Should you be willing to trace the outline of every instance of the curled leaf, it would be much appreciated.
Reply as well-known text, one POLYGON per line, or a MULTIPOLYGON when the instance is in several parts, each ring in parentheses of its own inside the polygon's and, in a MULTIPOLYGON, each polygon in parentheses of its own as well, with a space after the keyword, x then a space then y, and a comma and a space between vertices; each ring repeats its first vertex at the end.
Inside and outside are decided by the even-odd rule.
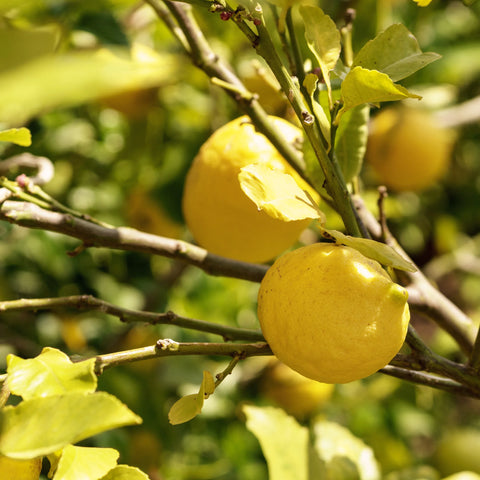
POLYGON ((324 214, 319 209, 307 191, 301 189, 292 176, 274 169, 264 164, 251 164, 242 168, 239 174, 239 179, 241 187, 244 192, 257 206, 259 210, 263 210, 272 217, 284 221, 294 221, 308 219, 319 219, 323 224, 325 220, 324 214))
POLYGON ((210 372, 204 370, 203 375, 203 379, 198 393, 185 396, 176 401, 170 409, 168 416, 169 422, 173 425, 180 424, 189 421, 201 413, 205 399, 206 399, 215 391, 215 382, 210 372))
POLYGON ((411 272, 415 272, 417 269, 413 264, 398 253, 391 247, 383 243, 374 240, 349 236, 335 230, 326 230, 325 228, 324 232, 329 236, 335 239, 336 243, 345 245, 355 249, 365 256, 374 260, 385 266, 391 267, 400 270, 411 272))

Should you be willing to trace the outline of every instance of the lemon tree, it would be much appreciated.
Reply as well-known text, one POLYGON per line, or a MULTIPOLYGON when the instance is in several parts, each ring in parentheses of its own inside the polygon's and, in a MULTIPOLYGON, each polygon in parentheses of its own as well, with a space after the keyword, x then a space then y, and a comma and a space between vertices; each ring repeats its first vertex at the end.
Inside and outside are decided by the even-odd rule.
MULTIPOLYGON (((303 230, 309 226, 309 220, 286 222, 271 217, 263 211, 259 211, 256 206, 242 191, 238 178, 241 168, 251 164, 263 164, 275 170, 291 174, 303 189, 308 189, 308 186, 278 152, 264 135, 258 132, 247 117, 243 116, 232 121, 217 130, 202 146, 187 175, 184 189, 183 210, 187 225, 198 243, 213 253, 239 260, 254 262, 265 262, 275 257, 294 244, 303 230)), ((275 126, 287 142, 293 143, 301 139, 300 130, 289 122, 277 117, 269 117, 275 126)), ((310 189, 313 195, 318 196, 310 189)))
POLYGON ((344 383, 363 378, 374 373, 387 364, 401 348, 405 338, 410 317, 406 290, 393 282, 378 263, 365 257, 355 250, 348 247, 329 244, 313 244, 288 253, 280 257, 268 271, 261 284, 258 299, 258 315, 264 335, 276 356, 288 366, 307 377, 326 383, 344 383))

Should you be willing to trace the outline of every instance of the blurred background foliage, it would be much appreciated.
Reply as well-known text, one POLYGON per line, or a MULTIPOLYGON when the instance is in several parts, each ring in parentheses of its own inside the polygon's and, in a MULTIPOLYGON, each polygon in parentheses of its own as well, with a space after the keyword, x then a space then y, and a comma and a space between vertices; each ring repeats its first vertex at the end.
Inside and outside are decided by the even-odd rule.
MULTIPOLYGON (((127 0, 75 1, 0 1, 0 83, 42 59, 75 51, 88 52, 101 48, 130 50, 137 43, 151 48, 170 72, 158 79, 147 76, 134 79, 127 90, 106 95, 93 91, 87 101, 60 103, 30 117, 24 123, 32 132, 33 142, 28 151, 52 159, 56 177, 44 188, 61 202, 113 225, 127 225, 156 234, 191 240, 182 219, 180 206, 184 176, 200 145, 213 130, 240 113, 236 105, 184 57, 181 48, 148 6, 127 0)), ((174 427, 168 424, 167 412, 178 396, 198 390, 204 368, 217 374, 226 364, 222 358, 177 358, 152 361, 111 369, 100 377, 100 387, 118 396, 144 420, 143 426, 111 432, 95 437, 94 445, 118 447, 125 463, 141 467, 155 480, 267 479, 267 468, 257 439, 247 429, 239 406, 245 402, 257 405, 281 405, 306 425, 316 415, 340 423, 372 447, 386 479, 437 479, 460 470, 472 470, 480 474, 480 461, 475 446, 480 443, 479 401, 462 398, 377 375, 362 381, 314 392, 281 374, 269 359, 251 359, 241 363, 205 405, 204 412, 192 422, 174 427)), ((249 328, 258 328, 255 310, 258 285, 239 280, 209 277, 200 270, 157 257, 91 248, 75 256, 67 256, 79 243, 60 235, 0 224, 0 299, 90 294, 123 307, 161 312, 169 310, 190 317, 249 328)), ((392 230, 409 253, 449 297, 480 322, 480 125, 478 121, 456 127, 456 140, 447 175, 420 192, 392 192, 385 202, 392 230)), ((356 8, 353 49, 357 49, 392 22, 403 22, 417 38, 423 51, 439 52, 443 58, 404 82, 407 87, 423 94, 426 108, 435 113, 480 95, 480 2, 437 0, 423 10, 410 0, 322 1, 318 3, 341 24, 346 7, 356 8)), ((87 356, 153 344, 159 338, 192 341, 219 340, 215 337, 170 326, 126 325, 100 313, 67 311, 0 314, 0 362, 3 370, 8 352, 31 358, 46 344, 61 349, 74 356, 87 356)), ((216 52, 233 66, 272 114, 289 116, 287 104, 266 75, 261 75, 253 50, 234 25, 202 10, 196 17, 216 52)), ((448 337, 421 318, 412 318, 419 332, 438 352, 455 359, 458 351, 448 337)), ((369 165, 365 165, 361 179, 362 195, 376 213, 377 181, 369 165)), ((23 86, 46 96, 60 88, 57 77, 45 75, 44 84, 27 77, 23 86)), ((0 156, 6 158, 27 149, 2 143, 0 156)))

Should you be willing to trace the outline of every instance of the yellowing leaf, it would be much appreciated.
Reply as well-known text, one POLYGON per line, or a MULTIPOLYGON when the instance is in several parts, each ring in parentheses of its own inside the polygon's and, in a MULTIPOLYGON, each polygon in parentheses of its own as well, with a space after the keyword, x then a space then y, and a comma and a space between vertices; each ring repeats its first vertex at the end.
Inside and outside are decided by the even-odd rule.
POLYGON ((360 66, 366 69, 376 70, 386 74, 395 82, 400 80, 412 74, 432 62, 440 58, 440 55, 431 52, 425 53, 422 52, 416 39, 403 24, 394 24, 365 44, 355 57, 352 67, 360 66))
POLYGON ((269 407, 262 408, 249 405, 242 407, 247 419, 246 426, 257 437, 268 465, 269 473, 269 480, 309 480, 308 468, 309 440, 309 432, 307 428, 300 425, 293 417, 289 416, 281 409, 269 407))
POLYGON ((90 393, 92 394, 75 392, 62 395, 56 395, 26 400, 15 406, 8 406, 0 410, 0 454, 8 455, 13 458, 26 459, 50 454, 70 444, 75 443, 88 437, 104 431, 126 425, 141 423, 141 418, 136 415, 115 397, 104 392, 90 393))
POLYGON ((292 221, 308 219, 320 219, 323 224, 325 220, 324 216, 308 193, 300 188, 292 176, 271 168, 264 164, 251 164, 242 168, 239 174, 239 179, 241 187, 244 192, 257 206, 259 210, 263 210, 272 217, 285 221, 292 221))
POLYGON ((103 49, 96 52, 76 52, 42 57, 6 72, 0 75, 0 123, 11 124, 23 123, 34 116, 57 108, 77 105, 120 92, 159 85, 171 81, 174 76, 175 61, 167 53, 163 56, 157 55, 155 62, 144 50, 131 52, 120 50, 117 55, 111 51, 103 49))
POLYGON ((119 457, 119 453, 116 449, 108 448, 80 447, 80 446, 67 445, 63 450, 54 475, 53 480, 76 480, 80 479, 91 480, 96 480, 101 478, 116 466, 119 457))
POLYGON ((348 73, 341 85, 341 90, 343 102, 343 106, 338 113, 334 123, 338 124, 343 113, 359 105, 367 103, 375 103, 413 98, 421 99, 422 97, 412 93, 400 85, 394 83, 387 74, 382 73, 375 70, 370 70, 357 66, 348 73))
POLYGON ((317 420, 313 426, 314 444, 314 453, 318 456, 318 460, 323 463, 324 474, 321 478, 329 478, 364 480, 380 480, 381 476, 379 466, 374 456, 372 449, 366 445, 363 441, 356 437, 346 428, 336 423, 324 420, 317 420))
POLYGON ((385 244, 374 240, 349 236, 335 230, 325 230, 324 231, 329 236, 334 238, 337 243, 345 245, 355 249, 367 257, 375 260, 384 266, 388 266, 393 268, 410 272, 415 272, 417 269, 412 263, 403 257, 392 248, 385 244))
POLYGON ((319 63, 320 68, 329 94, 330 106, 332 106, 331 88, 329 72, 334 68, 340 55, 341 49, 340 34, 333 20, 318 7, 310 5, 302 5, 300 8, 300 13, 303 19, 305 26, 305 36, 309 47, 319 63))
POLYGON ((25 126, 20 128, 14 128, 6 130, 0 131, 0 141, 5 142, 9 142, 14 143, 21 146, 30 146, 32 142, 31 141, 31 133, 25 126))
POLYGON ((56 349, 47 347, 42 350, 41 354, 32 359, 22 359, 14 355, 7 355, 7 384, 12 393, 26 399, 73 392, 80 392, 91 393, 95 391, 97 384, 97 377, 94 372, 95 358, 76 363, 72 363, 67 355, 56 349))
POLYGON ((428 6, 431 2, 431 0, 413 0, 419 5, 417 6, 423 7, 428 6))
POLYGON ((199 414, 200 414, 203 407, 204 402, 210 395, 214 393, 215 387, 215 382, 212 375, 207 371, 203 371, 203 379, 198 393, 187 395, 181 398, 174 403, 171 408, 168 415, 169 421, 172 425, 176 425, 189 421, 199 414))
POLYGON ((109 471, 101 480, 150 480, 148 476, 139 469, 138 468, 125 465, 118 465, 118 466, 109 471))

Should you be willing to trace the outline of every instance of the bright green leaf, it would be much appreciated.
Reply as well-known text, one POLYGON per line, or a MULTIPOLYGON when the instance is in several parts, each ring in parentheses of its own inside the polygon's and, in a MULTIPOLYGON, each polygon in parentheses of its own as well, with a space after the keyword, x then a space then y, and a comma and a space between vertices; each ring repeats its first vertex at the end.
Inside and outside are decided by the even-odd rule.
POLYGON ((305 26, 305 35, 309 48, 315 56, 319 64, 327 89, 329 93, 330 105, 332 105, 330 77, 330 72, 335 66, 340 56, 341 48, 340 33, 337 28, 334 21, 318 7, 310 5, 302 5, 300 8, 300 13, 303 19, 305 26))
POLYGON ((319 219, 324 223, 324 216, 308 193, 300 188, 292 176, 271 168, 264 164, 251 164, 242 168, 239 177, 241 187, 244 192, 257 206, 259 210, 262 210, 272 217, 284 221, 293 221, 307 219, 319 219))
POLYGON ((365 256, 374 260, 385 266, 414 273, 417 269, 412 263, 404 258, 391 247, 383 243, 374 240, 349 236, 335 230, 324 230, 328 236, 334 238, 337 243, 354 248, 365 256))
POLYGON ((14 355, 8 355, 7 360, 7 383, 11 392, 16 395, 22 396, 23 399, 74 392, 81 392, 90 393, 94 392, 97 386, 97 377, 94 372, 95 358, 76 363, 72 363, 67 355, 56 349, 47 347, 42 350, 41 354, 32 359, 22 359, 14 355))
POLYGON ((352 67, 360 66, 366 69, 379 71, 386 74, 395 82, 413 74, 430 63, 440 58, 440 55, 431 52, 427 53, 422 52, 415 37, 411 34, 405 26, 401 24, 393 24, 376 37, 365 44, 355 57, 352 67))
POLYGON ((106 448, 80 447, 79 446, 67 445, 62 452, 53 480, 97 480, 101 478, 116 466, 119 457, 119 453, 116 449, 106 448))
POLYGON ((289 416, 281 409, 270 407, 263 408, 247 405, 242 408, 247 418, 246 427, 257 437, 268 465, 269 473, 269 480, 308 480, 309 433, 307 428, 300 425, 293 417, 289 416))
POLYGON ((100 432, 126 425, 141 423, 141 418, 136 415, 115 397, 104 392, 90 393, 92 394, 75 392, 62 395, 55 395, 22 401, 18 406, 8 406, 0 411, 0 454, 8 455, 13 458, 26 459, 49 454, 100 432))
POLYGON ((161 56, 137 44, 131 53, 123 50, 113 52, 105 49, 94 52, 75 52, 61 55, 47 56, 8 71, 0 76, 0 123, 23 123, 34 116, 52 109, 77 105, 120 92, 159 85, 174 80, 174 68, 175 62, 172 57, 165 54, 161 56))
POLYGON ((318 80, 318 76, 312 73, 306 75, 304 82, 304 85, 308 93, 309 93, 313 109, 313 112, 320 126, 321 131, 328 147, 330 149, 331 132, 331 128, 330 115, 326 113, 321 104, 317 102, 314 96, 316 91, 318 80))
POLYGON ((336 116, 335 123, 338 124, 343 113, 359 105, 367 103, 376 103, 390 101, 402 100, 408 98, 414 98, 421 99, 421 96, 411 93, 403 87, 393 82, 388 75, 374 70, 370 70, 357 66, 348 73, 341 85, 341 90, 343 102, 343 106, 336 116))
POLYGON ((149 477, 138 468, 125 465, 119 465, 106 474, 101 480, 149 480, 149 477))
POLYGON ((168 415, 169 421, 172 425, 180 424, 189 421, 201 413, 205 399, 207 399, 210 395, 214 393, 215 387, 215 382, 210 372, 204 370, 203 375, 203 379, 198 393, 184 396, 175 402, 171 408, 168 415))
POLYGON ((342 170, 345 181, 349 182, 360 173, 366 149, 368 134, 368 122, 370 109, 368 105, 360 105, 348 111, 342 116, 335 138, 335 151, 337 160, 342 170))
POLYGON ((348 480, 380 480, 380 473, 378 464, 374 456, 372 449, 365 444, 351 433, 348 429, 336 423, 324 420, 319 420, 313 425, 314 443, 315 451, 324 464, 326 469, 327 474, 325 478, 348 480))
POLYGON ((30 146, 32 142, 31 141, 31 131, 24 127, 19 128, 14 128, 6 130, 0 131, 0 141, 5 142, 9 142, 14 143, 21 146, 30 146))

